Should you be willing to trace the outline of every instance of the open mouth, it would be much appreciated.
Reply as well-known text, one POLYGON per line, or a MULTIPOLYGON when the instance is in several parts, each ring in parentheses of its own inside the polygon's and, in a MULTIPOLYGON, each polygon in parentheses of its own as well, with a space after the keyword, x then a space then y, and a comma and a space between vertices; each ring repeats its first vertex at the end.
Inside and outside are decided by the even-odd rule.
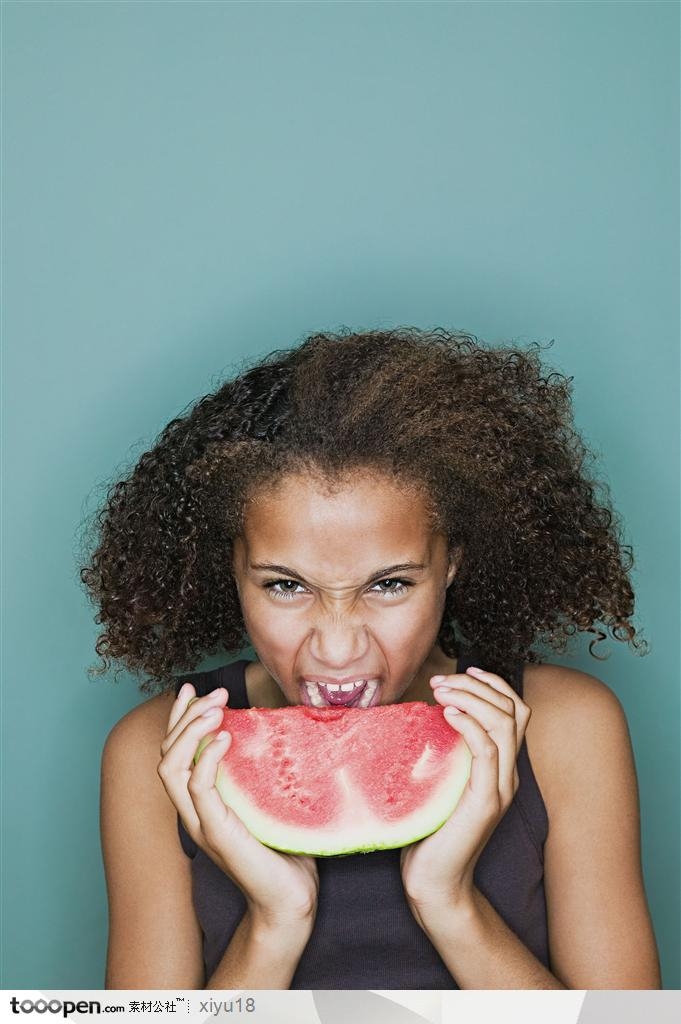
POLYGON ((357 707, 364 708, 372 706, 378 702, 379 680, 375 678, 347 683, 340 685, 326 684, 309 680, 304 681, 301 687, 303 696, 303 702, 309 706, 318 707, 357 707))

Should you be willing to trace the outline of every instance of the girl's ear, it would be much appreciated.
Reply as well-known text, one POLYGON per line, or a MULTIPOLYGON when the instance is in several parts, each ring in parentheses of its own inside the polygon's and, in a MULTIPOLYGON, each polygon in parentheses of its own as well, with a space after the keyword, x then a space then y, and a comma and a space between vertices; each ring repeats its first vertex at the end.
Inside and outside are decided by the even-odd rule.
POLYGON ((463 547, 459 547, 449 551, 449 561, 447 575, 447 582, 446 586, 449 587, 455 577, 463 558, 463 547))

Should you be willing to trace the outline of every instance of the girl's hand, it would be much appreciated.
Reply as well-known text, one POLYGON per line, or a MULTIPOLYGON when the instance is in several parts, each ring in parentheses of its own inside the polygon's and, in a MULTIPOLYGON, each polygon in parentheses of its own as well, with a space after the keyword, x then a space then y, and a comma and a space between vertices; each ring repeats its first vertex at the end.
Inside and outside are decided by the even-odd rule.
POLYGON ((438 831, 422 840, 403 848, 401 856, 401 873, 406 896, 417 919, 420 911, 436 910, 446 904, 465 903, 474 897, 473 872, 481 851, 511 803, 519 785, 516 761, 531 711, 505 680, 498 675, 469 667, 465 673, 430 678, 436 701, 444 707, 447 720, 464 738, 473 756, 470 778, 453 813, 438 831))
POLYGON ((314 920, 319 884, 315 858, 280 853, 265 846, 250 833, 233 810, 226 806, 215 787, 217 764, 229 748, 231 736, 227 733, 211 740, 194 766, 193 760, 200 740, 218 728, 228 697, 226 688, 220 688, 198 699, 192 684, 186 683, 181 689, 170 713, 167 732, 160 749, 162 758, 158 766, 158 774, 188 833, 196 844, 228 875, 244 894, 252 917, 267 926, 314 920))

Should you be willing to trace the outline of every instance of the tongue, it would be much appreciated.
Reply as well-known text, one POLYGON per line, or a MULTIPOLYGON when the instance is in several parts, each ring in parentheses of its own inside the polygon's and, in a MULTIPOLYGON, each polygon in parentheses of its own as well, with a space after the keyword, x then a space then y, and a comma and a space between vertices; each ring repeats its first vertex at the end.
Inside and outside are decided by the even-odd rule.
POLYGON ((329 705, 340 706, 346 706, 358 699, 368 684, 364 683, 359 686, 355 687, 351 690, 345 691, 342 690, 332 691, 322 684, 318 684, 321 693, 329 705))

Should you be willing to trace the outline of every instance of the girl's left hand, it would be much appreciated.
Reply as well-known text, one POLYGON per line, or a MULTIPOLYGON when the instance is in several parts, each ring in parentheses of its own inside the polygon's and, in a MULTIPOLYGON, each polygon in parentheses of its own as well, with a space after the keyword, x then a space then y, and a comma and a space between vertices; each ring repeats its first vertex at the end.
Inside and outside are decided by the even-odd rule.
POLYGON ((530 709, 506 681, 498 675, 469 667, 465 673, 430 678, 435 700, 445 708, 445 717, 464 738, 473 755, 470 778, 454 811, 437 831, 424 839, 403 848, 401 855, 401 874, 406 897, 417 919, 421 911, 441 910, 444 905, 465 903, 474 896, 473 872, 480 853, 511 803, 519 785, 516 760, 531 713, 530 709))

